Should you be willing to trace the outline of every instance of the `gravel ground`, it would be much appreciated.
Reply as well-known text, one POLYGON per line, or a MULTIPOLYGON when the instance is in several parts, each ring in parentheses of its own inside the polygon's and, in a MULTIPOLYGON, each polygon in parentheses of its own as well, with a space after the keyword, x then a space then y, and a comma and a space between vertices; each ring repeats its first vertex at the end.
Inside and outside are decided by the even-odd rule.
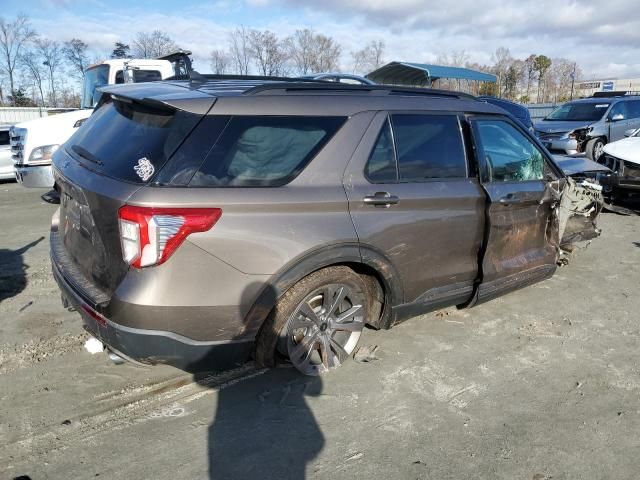
POLYGON ((42 192, 0 183, 0 381, 0 479, 27 476, 32 479, 135 478, 280 478, 561 479, 636 479, 640 470, 640 375, 639 348, 640 218, 602 214, 602 236, 574 253, 571 263, 549 280, 469 310, 450 309, 412 319, 389 331, 366 331, 361 344, 378 346, 375 360, 363 363, 352 361, 321 379, 304 378, 288 367, 267 371, 248 366, 224 374, 196 379, 171 367, 140 367, 111 364, 103 354, 90 355, 82 349, 85 338, 77 314, 62 309, 57 288, 48 271, 48 223, 55 207, 39 200, 42 192))

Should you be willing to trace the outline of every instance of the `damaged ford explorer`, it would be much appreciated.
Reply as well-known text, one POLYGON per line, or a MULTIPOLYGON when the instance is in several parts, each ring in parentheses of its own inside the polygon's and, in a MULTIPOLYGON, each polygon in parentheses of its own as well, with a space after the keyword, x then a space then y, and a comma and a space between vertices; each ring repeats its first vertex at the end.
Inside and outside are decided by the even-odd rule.
POLYGON ((259 365, 289 362, 303 374, 316 375, 340 366, 354 352, 365 325, 384 330, 410 317, 447 306, 468 308, 551 276, 571 242, 597 236, 596 219, 603 203, 599 185, 567 177, 539 141, 501 109, 461 93, 422 89, 249 79, 222 80, 204 79, 106 87, 94 114, 54 156, 54 173, 62 203, 51 224, 52 267, 66 306, 78 310, 86 329, 114 355, 141 363, 168 363, 187 370, 228 368, 254 358, 259 365))

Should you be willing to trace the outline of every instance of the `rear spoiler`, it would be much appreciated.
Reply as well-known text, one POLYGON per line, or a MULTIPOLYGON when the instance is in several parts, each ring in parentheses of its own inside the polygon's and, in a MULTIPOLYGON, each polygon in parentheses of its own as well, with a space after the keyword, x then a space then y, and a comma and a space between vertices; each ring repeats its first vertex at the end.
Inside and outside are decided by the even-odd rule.
POLYGON ((110 96, 139 103, 153 107, 163 109, 180 110, 191 113, 201 115, 207 114, 218 98, 203 92, 168 82, 154 82, 148 83, 109 85, 98 89, 104 94, 96 108, 103 103, 106 97, 110 96))

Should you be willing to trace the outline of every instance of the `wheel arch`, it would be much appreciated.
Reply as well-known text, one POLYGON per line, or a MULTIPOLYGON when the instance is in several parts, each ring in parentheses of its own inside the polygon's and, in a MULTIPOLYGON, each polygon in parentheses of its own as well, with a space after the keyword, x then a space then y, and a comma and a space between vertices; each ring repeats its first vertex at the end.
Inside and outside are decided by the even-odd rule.
POLYGON ((363 277, 367 285, 372 302, 373 320, 366 323, 375 328, 390 328, 392 320, 391 307, 403 303, 403 294, 397 271, 390 261, 382 254, 371 247, 350 243, 327 245, 302 255, 293 260, 271 277, 270 281, 261 290, 245 316, 245 331, 253 331, 258 335, 262 326, 279 299, 288 289, 313 272, 329 267, 343 265, 348 266, 363 277))

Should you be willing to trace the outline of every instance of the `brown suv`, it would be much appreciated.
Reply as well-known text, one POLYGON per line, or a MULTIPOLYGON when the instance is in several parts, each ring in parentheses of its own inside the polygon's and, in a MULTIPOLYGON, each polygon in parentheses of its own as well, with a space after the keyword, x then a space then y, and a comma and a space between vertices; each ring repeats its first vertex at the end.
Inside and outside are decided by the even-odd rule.
POLYGON ((364 325, 385 329, 411 316, 446 306, 471 306, 548 277, 554 273, 564 239, 596 235, 593 221, 599 210, 598 196, 567 179, 538 141, 505 111, 464 94, 432 90, 277 81, 231 80, 190 82, 182 81, 108 87, 93 115, 55 155, 54 170, 62 204, 53 221, 51 237, 52 267, 65 303, 79 310, 87 329, 117 355, 146 363, 166 362, 186 369, 230 367, 253 356, 262 365, 286 358, 303 373, 316 375, 343 363, 355 349, 364 325), (584 215, 572 224, 576 196, 581 196, 584 215))

